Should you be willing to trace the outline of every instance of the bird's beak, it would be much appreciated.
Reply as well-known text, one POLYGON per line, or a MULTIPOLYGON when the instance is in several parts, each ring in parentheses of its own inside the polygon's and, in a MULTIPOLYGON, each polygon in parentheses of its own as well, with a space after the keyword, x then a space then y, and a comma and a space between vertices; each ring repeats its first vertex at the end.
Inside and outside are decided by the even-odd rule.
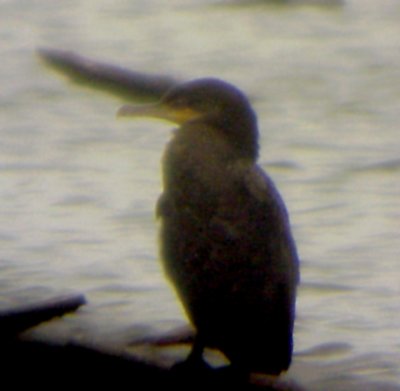
POLYGON ((200 113, 196 111, 189 108, 181 108, 177 109, 166 105, 161 102, 156 104, 139 106, 129 105, 125 105, 120 108, 117 112, 117 117, 144 117, 160 119, 169 121, 180 125, 188 121, 198 118, 200 115, 200 113))

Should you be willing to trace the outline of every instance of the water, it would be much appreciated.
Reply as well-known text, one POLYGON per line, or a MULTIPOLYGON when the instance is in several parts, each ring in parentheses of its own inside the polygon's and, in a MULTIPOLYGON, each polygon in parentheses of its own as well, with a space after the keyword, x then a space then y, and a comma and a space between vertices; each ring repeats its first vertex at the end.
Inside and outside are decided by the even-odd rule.
POLYGON ((76 316, 54 324, 59 334, 82 341, 127 340, 141 330, 163 330, 186 322, 179 305, 162 273, 157 257, 157 227, 153 208, 160 190, 160 156, 169 136, 168 127, 160 123, 116 121, 115 112, 122 102, 105 95, 67 85, 43 67, 33 53, 38 46, 72 49, 84 55, 144 71, 173 75, 184 80, 209 74, 232 81, 248 93, 259 116, 262 143, 260 163, 276 181, 288 206, 302 261, 302 283, 299 294, 295 340, 297 353, 292 376, 309 389, 386 389, 400 382, 400 303, 399 229, 400 205, 400 144, 398 118, 400 106, 399 69, 400 4, 396 1, 349 0, 341 6, 289 6, 267 5, 262 2, 172 1, 23 1, 1 0, 0 5, 0 133, 0 283, 1 305, 5 306, 67 290, 85 292, 90 304, 76 316), (375 381, 386 385, 374 388, 375 381))

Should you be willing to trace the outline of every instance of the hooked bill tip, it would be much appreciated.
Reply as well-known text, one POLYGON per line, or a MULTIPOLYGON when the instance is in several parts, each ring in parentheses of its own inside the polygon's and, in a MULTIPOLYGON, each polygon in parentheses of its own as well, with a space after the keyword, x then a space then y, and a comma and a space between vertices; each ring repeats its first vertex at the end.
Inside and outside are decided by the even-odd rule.
POLYGON ((116 115, 118 117, 122 117, 131 115, 134 113, 134 109, 132 106, 128 105, 123 105, 117 110, 116 115))

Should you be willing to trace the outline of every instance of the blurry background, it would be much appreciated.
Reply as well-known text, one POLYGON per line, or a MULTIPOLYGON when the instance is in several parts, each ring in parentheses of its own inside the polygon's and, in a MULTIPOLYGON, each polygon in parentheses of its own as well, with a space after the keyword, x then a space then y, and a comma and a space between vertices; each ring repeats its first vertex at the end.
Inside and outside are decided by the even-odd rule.
POLYGON ((399 263, 400 171, 400 131, 398 127, 400 110, 400 3, 396 0, 347 0, 333 4, 323 0, 305 4, 256 1, 170 0, 105 0, 0 0, 0 305, 4 307, 69 290, 85 293, 90 303, 76 315, 55 322, 58 334, 80 341, 126 341, 142 332, 165 330, 187 322, 171 288, 164 277, 158 260, 157 231, 154 208, 160 189, 160 157, 170 134, 168 125, 156 122, 115 120, 115 112, 122 102, 109 96, 68 84, 44 67, 35 55, 35 48, 42 46, 71 50, 86 56, 145 72, 167 74, 185 80, 202 76, 216 76, 233 82, 248 94, 259 116, 261 139, 260 163, 276 182, 288 206, 302 262, 302 283, 299 294, 294 350, 301 353, 295 361, 320 369, 311 377, 297 379, 315 390, 322 379, 333 382, 335 391, 348 376, 366 382, 400 383, 400 267, 399 263))

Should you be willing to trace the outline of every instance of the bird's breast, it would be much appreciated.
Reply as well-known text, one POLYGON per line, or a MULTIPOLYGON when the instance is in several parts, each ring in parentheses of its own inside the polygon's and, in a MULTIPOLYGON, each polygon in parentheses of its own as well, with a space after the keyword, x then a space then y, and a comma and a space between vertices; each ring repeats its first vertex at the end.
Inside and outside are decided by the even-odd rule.
POLYGON ((163 161, 163 180, 164 190, 177 204, 194 208, 199 208, 201 212, 205 213, 215 207, 221 194, 231 193, 235 185, 235 179, 231 174, 231 169, 234 158, 231 148, 224 140, 208 128, 190 129, 179 129, 165 150, 163 161))

